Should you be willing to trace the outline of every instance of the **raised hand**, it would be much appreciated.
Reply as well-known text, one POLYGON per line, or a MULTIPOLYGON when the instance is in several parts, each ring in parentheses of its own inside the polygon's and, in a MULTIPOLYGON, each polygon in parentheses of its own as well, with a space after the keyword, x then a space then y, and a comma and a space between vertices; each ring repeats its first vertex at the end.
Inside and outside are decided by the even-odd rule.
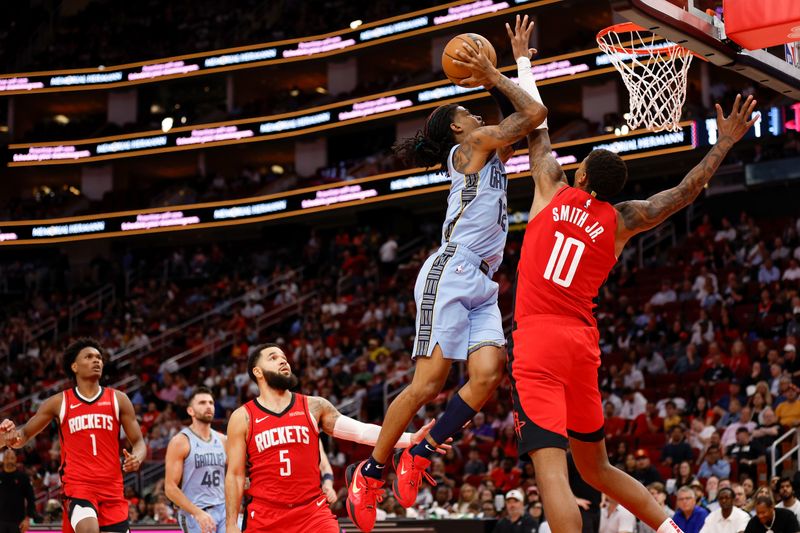
POLYGON ((529 60, 537 54, 537 50, 533 48, 528 48, 530 42, 530 38, 534 27, 534 22, 529 20, 527 13, 521 20, 520 14, 516 16, 516 21, 513 33, 511 27, 507 22, 505 26, 512 46, 512 50, 515 61, 521 57, 527 57, 529 60))
POLYGON ((457 51, 460 60, 453 60, 454 64, 467 68, 471 71, 472 75, 459 83, 464 87, 474 87, 482 85, 487 89, 493 88, 500 74, 483 51, 483 46, 481 42, 477 40, 477 49, 465 43, 460 50, 457 51))
POLYGON ((742 104, 742 95, 738 94, 733 105, 730 115, 726 118, 724 117, 722 108, 719 103, 715 104, 717 115, 717 122, 720 139, 726 136, 730 137, 734 143, 739 141, 760 117, 760 112, 753 116, 753 112, 758 102, 750 95, 742 104))

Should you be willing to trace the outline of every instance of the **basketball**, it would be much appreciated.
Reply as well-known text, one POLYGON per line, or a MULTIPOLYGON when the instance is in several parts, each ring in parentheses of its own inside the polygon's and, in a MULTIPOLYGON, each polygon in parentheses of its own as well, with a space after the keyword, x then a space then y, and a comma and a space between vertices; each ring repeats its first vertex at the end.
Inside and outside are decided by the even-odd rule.
POLYGON ((445 74, 449 80, 455 84, 460 85, 462 81, 472 75, 471 71, 467 68, 453 62, 460 59, 457 52, 465 44, 477 49, 479 40, 482 44, 483 52, 490 60, 495 67, 497 63, 497 57, 493 45, 484 37, 475 33, 464 33, 458 35, 449 41, 444 50, 442 56, 442 67, 445 74))

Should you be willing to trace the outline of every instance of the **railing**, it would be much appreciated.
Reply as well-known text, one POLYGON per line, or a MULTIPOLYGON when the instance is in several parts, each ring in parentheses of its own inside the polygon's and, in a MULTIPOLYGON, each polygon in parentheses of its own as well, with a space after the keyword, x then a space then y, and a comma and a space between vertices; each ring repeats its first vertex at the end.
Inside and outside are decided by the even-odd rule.
MULTIPOLYGON (((139 345, 119 351, 111 356, 110 361, 116 363, 119 369, 130 364, 132 360, 142 358, 152 353, 162 352, 166 347, 170 346, 174 339, 185 334, 186 329, 196 324, 204 322, 210 317, 218 315, 230 308, 242 302, 250 295, 252 291, 248 291, 219 305, 212 309, 164 332, 153 339, 146 345, 139 345)), ((299 279, 304 269, 302 267, 285 274, 257 289, 263 299, 268 298, 277 292, 276 286, 288 279, 299 279)))
POLYGON ((637 243, 638 265, 640 268, 644 267, 644 257, 649 255, 650 250, 658 246, 667 240, 670 240, 673 247, 677 244, 677 237, 675 225, 671 222, 668 222, 644 234, 639 238, 637 243))
POLYGON ((780 457, 776 458, 778 451, 778 446, 787 439, 793 436, 797 436, 798 431, 797 428, 792 428, 781 436, 770 446, 771 468, 771 474, 770 479, 776 476, 778 465, 789 459, 794 455, 796 455, 797 465, 800 465, 800 443, 796 437, 795 441, 795 445, 790 450, 780 457))
POLYGON ((59 320, 55 317, 52 316, 34 325, 30 329, 26 331, 23 344, 23 352, 26 352, 31 343, 52 332, 54 342, 57 338, 58 334, 59 320))
POLYGON ((72 333, 74 324, 77 318, 83 313, 89 309, 96 308, 99 310, 103 310, 103 304, 113 303, 115 299, 115 287, 111 284, 106 284, 93 293, 70 305, 68 323, 68 331, 72 333))

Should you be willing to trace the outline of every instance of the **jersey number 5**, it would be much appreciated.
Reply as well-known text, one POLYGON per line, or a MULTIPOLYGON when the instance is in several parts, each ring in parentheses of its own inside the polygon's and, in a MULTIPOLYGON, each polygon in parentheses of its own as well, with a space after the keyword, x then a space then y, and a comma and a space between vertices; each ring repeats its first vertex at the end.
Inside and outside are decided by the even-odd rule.
POLYGON ((282 466, 280 470, 280 475, 283 477, 290 477, 292 473, 291 466, 291 462, 288 456, 289 450, 280 450, 279 458, 281 463, 285 465, 285 467, 282 466))
POLYGON ((556 241, 547 264, 544 274, 544 278, 564 287, 569 287, 572 282, 580 260, 586 245, 583 242, 571 237, 567 238, 560 232, 556 230, 555 235, 556 241), (564 267, 573 247, 575 251, 566 274, 564 276, 564 267))

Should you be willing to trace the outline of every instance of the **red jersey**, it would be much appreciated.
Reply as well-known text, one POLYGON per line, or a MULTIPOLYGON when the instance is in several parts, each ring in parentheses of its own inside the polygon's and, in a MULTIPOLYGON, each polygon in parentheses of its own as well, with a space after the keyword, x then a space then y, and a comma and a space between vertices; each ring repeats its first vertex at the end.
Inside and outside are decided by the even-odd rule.
POLYGON ((519 261, 514 317, 515 321, 533 315, 562 315, 576 318, 592 326, 597 326, 593 314, 595 305, 594 300, 617 259, 615 255, 616 211, 611 204, 598 200, 586 192, 566 185, 556 193, 550 203, 528 223, 519 261))
POLYGON ((64 487, 68 489, 69 485, 91 485, 106 488, 118 487, 121 496, 123 481, 120 454, 120 436, 119 407, 114 389, 101 386, 101 393, 93 400, 87 401, 77 394, 77 389, 70 389, 63 391, 59 430, 61 446, 61 476, 64 487))
POLYGON ((321 496, 319 437, 318 429, 309 412, 307 396, 293 393, 290 403, 282 413, 275 413, 265 408, 255 399, 245 404, 250 420, 247 448, 247 465, 250 487, 245 494, 258 502, 259 500, 272 504, 296 505, 307 503, 321 496))

